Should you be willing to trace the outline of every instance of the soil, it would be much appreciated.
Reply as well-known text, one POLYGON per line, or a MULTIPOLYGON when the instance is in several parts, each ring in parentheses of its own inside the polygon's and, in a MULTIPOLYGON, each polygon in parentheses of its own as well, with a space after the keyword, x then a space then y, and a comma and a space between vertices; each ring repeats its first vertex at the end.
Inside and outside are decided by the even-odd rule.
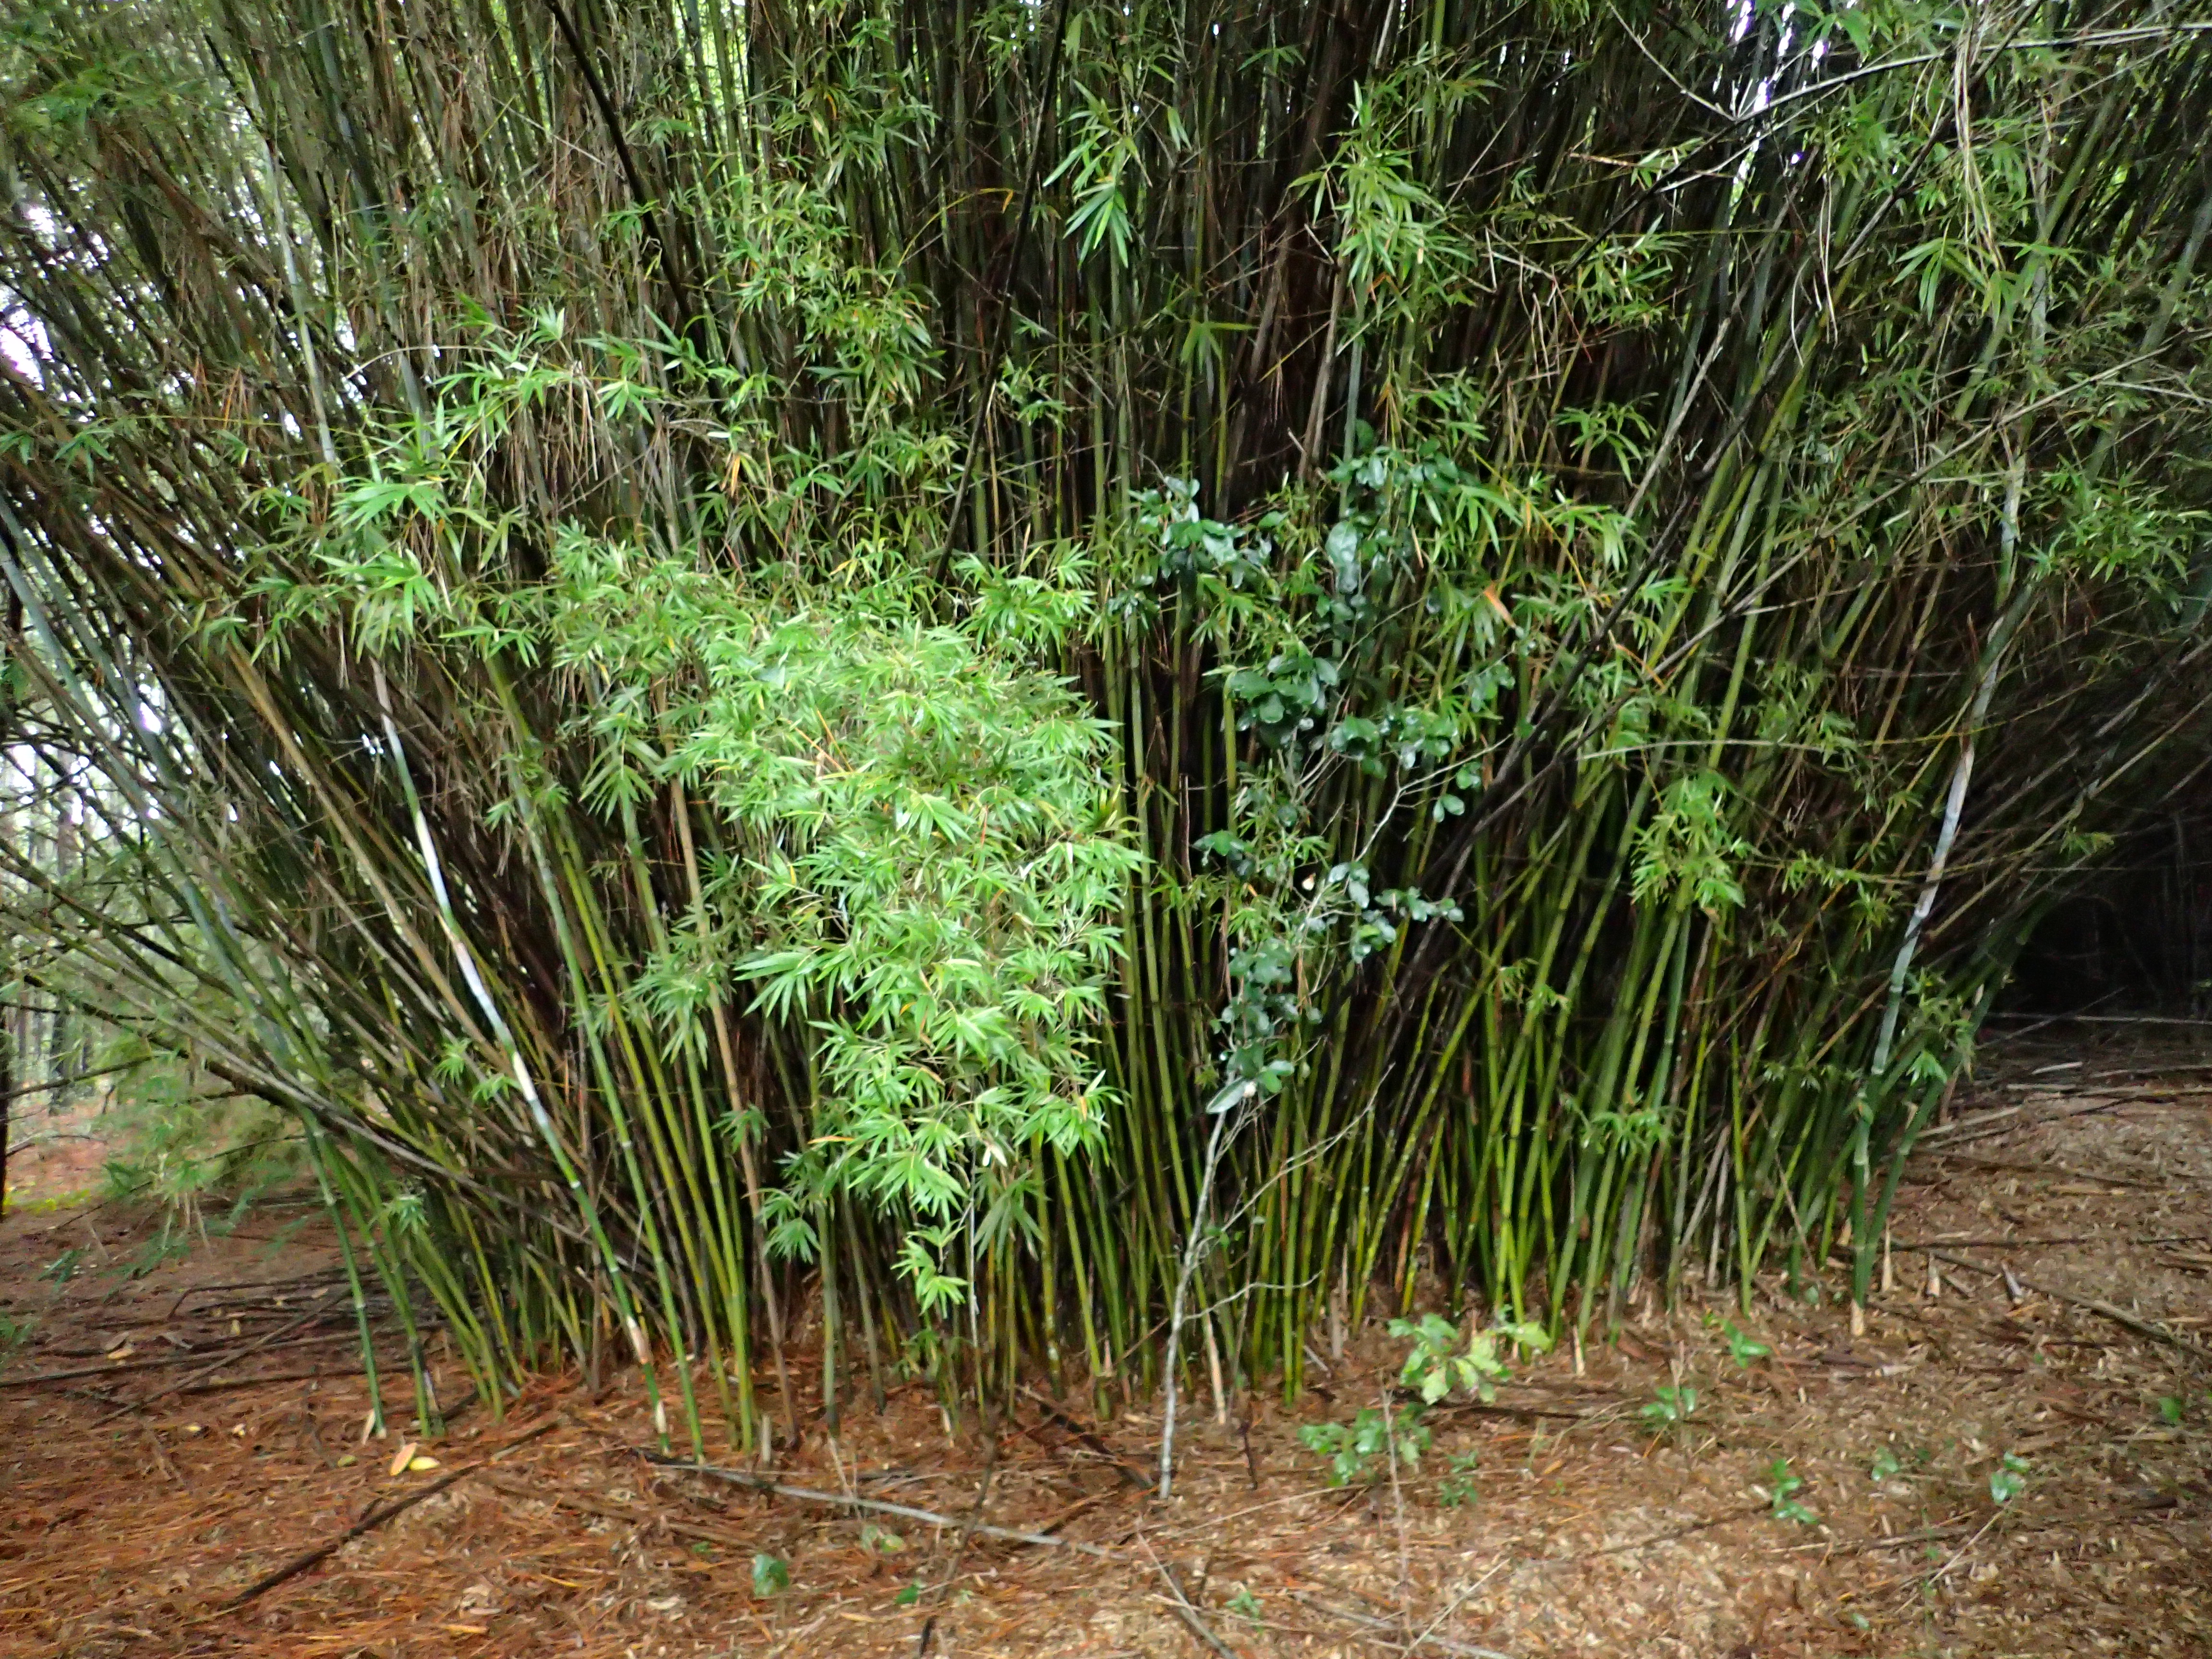
POLYGON ((6 1204, 10 1213, 25 1208, 53 1210, 86 1202, 100 1180, 109 1146, 106 1097, 95 1093, 58 1107, 40 1100, 18 1101, 11 1118, 6 1172, 6 1204))
MULTIPOLYGON (((811 1394, 792 1402, 806 1431, 765 1474, 788 1487, 924 1510, 953 1525, 772 1494, 650 1464, 652 1417, 633 1378, 594 1393, 576 1378, 546 1380, 492 1419, 465 1406, 410 1468, 401 1433, 363 1440, 367 1397, 331 1244, 307 1209, 268 1203, 182 1251, 173 1217, 25 1205, 0 1226, 0 1296, 17 1343, 0 1374, 0 1651, 9 1655, 750 1656, 1677 1655, 1734 1659, 1788 1656, 2212 1654, 2212 1047, 2051 1040, 2047 1033, 1997 1045, 1974 1089, 1911 1166, 1890 1237, 1888 1281, 1856 1335, 1824 1278, 1638 1314, 1614 1340, 1528 1364, 1491 1406, 1437 1407, 1428 1455, 1398 1477, 1334 1488, 1297 1431, 1377 1403, 1402 1346, 1370 1330, 1293 1407, 1261 1397, 1220 1423, 1205 1395, 1189 1403, 1174 1498, 1146 1495, 1158 1455, 1156 1407, 1102 1416, 1089 1391, 1024 1395, 990 1433, 951 1425, 919 1387, 848 1401, 835 1442, 811 1394), (232 1609, 227 1602, 368 1519, 361 1535, 232 1609), (1026 1544, 966 1530, 975 1523, 1064 1540, 1026 1544)), ((448 1408, 466 1394, 457 1365, 434 1368, 448 1408)))

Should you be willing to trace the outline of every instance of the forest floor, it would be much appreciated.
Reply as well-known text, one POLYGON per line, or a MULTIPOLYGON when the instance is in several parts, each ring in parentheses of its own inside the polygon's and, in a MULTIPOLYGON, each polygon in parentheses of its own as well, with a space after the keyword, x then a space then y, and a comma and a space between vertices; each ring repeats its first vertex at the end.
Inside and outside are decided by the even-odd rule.
POLYGON ((1853 1338, 1845 1311, 1762 1283, 1747 1315, 1728 1299, 1643 1315, 1612 1342, 1538 1360, 1489 1408, 1438 1408, 1431 1452, 1397 1482, 1332 1489, 1297 1429, 1374 1405, 1389 1382, 1394 1346, 1377 1334, 1330 1363, 1295 1408, 1258 1399, 1248 1433, 1192 1401, 1176 1496, 1162 1505, 1139 1489, 1158 1456, 1153 1407, 1097 1419, 1087 1393, 1024 1397, 989 1449, 973 1430, 956 1437, 919 1387, 848 1404, 834 1443, 812 1396, 796 1401, 806 1434, 770 1471, 781 1483, 953 1516, 954 1528, 750 1491, 649 1465, 650 1415, 630 1382, 595 1395, 573 1377, 533 1389, 496 1423, 465 1410, 409 1469, 399 1436, 362 1442, 366 1398, 349 1320, 324 1303, 337 1262, 311 1212, 271 1205, 179 1255, 156 1217, 41 1203, 30 1189, 0 1231, 0 1652, 10 1656, 854 1656, 1678 1655, 1726 1659, 1854 1655, 2212 1654, 2212 1044, 2044 1035, 1999 1045, 1957 1114, 1913 1161, 1892 1231, 1892 1279, 1853 1338), (1654 1425, 1661 1387, 1696 1390, 1684 1422, 1654 1425), (329 1554, 228 1611, 225 1604, 313 1548, 329 1554), (1064 1540, 1028 1545, 966 1530, 975 1522, 1064 1540), (1728 1326, 1772 1352, 1738 1364, 1728 1326), (341 1543, 356 1524, 425 1491, 430 1495, 341 1543))

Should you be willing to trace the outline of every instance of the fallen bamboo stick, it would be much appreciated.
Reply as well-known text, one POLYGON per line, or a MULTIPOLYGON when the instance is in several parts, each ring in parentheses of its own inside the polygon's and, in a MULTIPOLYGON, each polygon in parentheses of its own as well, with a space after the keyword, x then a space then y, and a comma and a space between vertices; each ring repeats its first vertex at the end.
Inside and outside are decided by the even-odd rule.
POLYGON ((1400 1627, 1390 1621, 1327 1603, 1305 1594, 1293 1591, 1291 1599, 1316 1613, 1354 1626, 1384 1633, 1409 1652, 1425 1645, 1467 1659, 1511 1659, 1511 1656, 1496 1650, 1462 1643, 1430 1632, 1413 1636, 1409 1643, 1400 1627))
POLYGON ((2027 1290, 2094 1313, 2148 1339, 2170 1345, 2200 1359, 2212 1361, 2212 1350, 2179 1333, 2100 1299, 2081 1297, 2016 1276, 2002 1267, 1996 1267, 1940 1250, 1926 1252, 1930 1257, 1992 1277, 2014 1281, 2027 1290))
POLYGON ((508 1497, 566 1508, 582 1514, 642 1527, 657 1527, 672 1535, 696 1539, 733 1548, 750 1548, 754 1541, 730 1530, 653 1512, 642 1512, 586 1495, 556 1488, 533 1488, 509 1480, 495 1479, 489 1483, 493 1490, 508 1497))
POLYGON ((141 1400, 123 1404, 93 1425, 95 1429, 133 1411, 142 1410, 156 1401, 175 1395, 243 1359, 272 1348, 279 1340, 324 1314, 342 1287, 333 1286, 295 1319, 258 1339, 236 1352, 221 1358, 179 1382, 157 1390, 141 1400))
POLYGON ((1109 1463, 1126 1482, 1141 1491, 1149 1491, 1152 1483, 1148 1475, 1128 1462, 1095 1431, 1085 1425, 1056 1402, 1034 1389, 1024 1385, 1019 1391, 1054 1420, 1077 1437, 1078 1441, 1109 1463))
POLYGON ((963 1522, 957 1517, 908 1505, 794 1486, 738 1470, 673 1458, 638 1448, 634 1455, 657 1467, 720 1480, 753 1491, 803 1502, 894 1516, 937 1527, 1012 1542, 1066 1548, 1103 1559, 1115 1559, 1111 1552, 1098 1546, 1040 1533, 963 1522))
MULTIPOLYGON (((0 1378, 0 1389, 30 1388, 49 1383, 198 1364, 203 1367, 200 1375, 208 1375, 233 1362, 229 1354, 213 1356, 204 1351, 70 1368, 22 1376, 0 1378)), ((251 1357, 258 1352, 286 1352, 316 1345, 342 1342, 358 1343, 356 1331, 301 1337, 289 1342, 238 1351, 240 1357, 251 1357)))
POLYGON ((231 1612, 319 1564, 356 1538, 485 1468, 517 1448, 547 1433, 567 1419, 558 1413, 485 1457, 446 1474, 421 1489, 370 1511, 337 1537, 300 1555, 275 1570, 215 1609, 215 1614, 231 1612))
POLYGON ((1174 1597, 1169 1607, 1203 1647, 1223 1659, 1239 1659, 1233 1650, 1227 1646, 1196 1608, 1168 1565, 1152 1548, 1149 1541, 1139 1534, 1139 1540, 1158 1574, 1174 1597))

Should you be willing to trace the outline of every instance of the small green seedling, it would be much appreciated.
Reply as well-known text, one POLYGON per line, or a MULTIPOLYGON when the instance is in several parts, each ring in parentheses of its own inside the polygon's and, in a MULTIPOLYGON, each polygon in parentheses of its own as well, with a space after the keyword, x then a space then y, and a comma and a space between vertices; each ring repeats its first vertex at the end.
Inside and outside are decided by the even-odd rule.
POLYGON ((755 1554, 752 1567, 753 1592, 757 1599, 769 1598, 790 1588, 789 1564, 781 1558, 764 1552, 755 1554))
POLYGON ((895 1604, 902 1607, 909 1607, 916 1604, 921 1596, 923 1586, 919 1581, 909 1584, 901 1589, 894 1598, 895 1604))
POLYGON ((874 1553, 890 1554, 904 1551, 908 1546, 902 1536, 871 1523, 864 1523, 860 1533, 862 1548, 874 1553))
POLYGON ((1457 1509, 1475 1502, 1480 1495, 1474 1473, 1480 1460, 1480 1453, 1474 1450, 1452 1455, 1449 1460, 1449 1472, 1440 1483, 1439 1499, 1446 1507, 1457 1509))
POLYGON ((2159 1403, 2161 1414, 2166 1423, 2174 1425, 2180 1425, 2184 1418, 2184 1402, 2179 1397, 2167 1396, 2160 1399, 2159 1403))
POLYGON ((1746 1334, 1732 1321, 1725 1325, 1725 1333, 1731 1357, 1740 1368, 1747 1369, 1759 1359, 1768 1356, 1773 1352, 1770 1346, 1757 1341, 1746 1334))
POLYGON ((2026 1460, 2008 1452, 2003 1455, 2000 1467, 1990 1474, 1989 1487, 1993 1501, 2000 1504, 2008 1504, 2025 1489, 2029 1465, 2026 1460))
POLYGON ((1388 1420, 1378 1408, 1362 1409, 1351 1425, 1327 1423, 1302 1426, 1298 1438, 1310 1449, 1330 1458, 1329 1486, 1342 1486, 1357 1480, 1370 1481, 1387 1476, 1394 1452, 1397 1463, 1411 1469, 1432 1440, 1430 1431, 1419 1425, 1420 1408, 1408 1407, 1388 1420))
POLYGON ((1249 1588, 1240 1585, 1226 1605, 1229 1612, 1255 1626, 1263 1622, 1261 1601, 1249 1588))
POLYGON ((1639 1415, 1656 1428, 1680 1425, 1697 1409, 1698 1395, 1695 1387, 1685 1384, 1679 1387, 1663 1386, 1656 1389, 1656 1399, 1639 1407, 1639 1415))
POLYGON ((1474 1333, 1462 1352, 1457 1327, 1437 1314, 1428 1314, 1417 1322, 1401 1319, 1389 1322, 1389 1334, 1413 1345, 1401 1370, 1401 1381, 1416 1388, 1425 1403, 1433 1404, 1455 1391, 1474 1395, 1486 1403, 1494 1398, 1496 1384, 1510 1378, 1501 1349, 1508 1352, 1525 1348, 1542 1352, 1553 1345, 1542 1326, 1510 1322, 1474 1333))
POLYGON ((1901 1473, 1902 1465, 1891 1447, 1884 1446, 1876 1451, 1869 1469, 1869 1478, 1875 1484, 1881 1484, 1894 1478, 1901 1473))
POLYGON ((1790 1474, 1787 1458, 1776 1458, 1769 1467, 1769 1494, 1771 1515, 1774 1518, 1800 1525, 1809 1525, 1817 1521, 1817 1516, 1796 1499, 1795 1496, 1806 1484, 1803 1480, 1790 1474))

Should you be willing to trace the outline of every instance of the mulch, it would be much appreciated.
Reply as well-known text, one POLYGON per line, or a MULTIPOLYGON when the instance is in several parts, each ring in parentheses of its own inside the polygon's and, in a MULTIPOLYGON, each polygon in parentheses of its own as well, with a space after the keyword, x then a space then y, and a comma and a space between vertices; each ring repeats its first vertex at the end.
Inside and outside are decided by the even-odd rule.
MULTIPOLYGON (((918 1383, 848 1400, 835 1442, 811 1392, 790 1403, 806 1433, 763 1468, 710 1436, 705 1461, 747 1477, 738 1483, 663 1464, 640 1391, 549 1377, 492 1416, 466 1406, 404 1466, 402 1432, 364 1439, 367 1398, 327 1237, 278 1206, 166 1260, 155 1218, 110 1210, 19 1213, 0 1224, 0 1306, 25 1336, 0 1371, 0 1650, 10 1655, 891 1656, 1573 1654, 1699 1656, 2212 1654, 2212 1071, 2193 1048, 2043 1037, 2000 1046, 1958 1114, 1913 1162, 1890 1237, 1886 1285, 1855 1336, 1844 1309, 1769 1279, 1744 1312, 1731 1296, 1637 1313, 1613 1341, 1542 1358, 1486 1408, 1440 1407, 1431 1453, 1398 1482, 1333 1490, 1297 1431, 1378 1402, 1393 1383, 1391 1343, 1373 1330, 1322 1362, 1309 1398, 1190 1401, 1175 1498, 1161 1505, 1139 1488, 1159 1428, 1148 1405, 1108 1413, 1088 1390, 1023 1396, 994 1424, 951 1421, 918 1383), (1679 1424, 1647 1411, 1661 1386, 1694 1389, 1697 1404, 1679 1424), (1773 1351, 1744 1366, 1730 1357, 1729 1327, 1773 1351), (1803 1482, 1786 1494, 1810 1519, 1777 1516, 1777 1479, 1803 1482)), ((438 1373, 449 1410, 466 1392, 453 1364, 438 1373)))

